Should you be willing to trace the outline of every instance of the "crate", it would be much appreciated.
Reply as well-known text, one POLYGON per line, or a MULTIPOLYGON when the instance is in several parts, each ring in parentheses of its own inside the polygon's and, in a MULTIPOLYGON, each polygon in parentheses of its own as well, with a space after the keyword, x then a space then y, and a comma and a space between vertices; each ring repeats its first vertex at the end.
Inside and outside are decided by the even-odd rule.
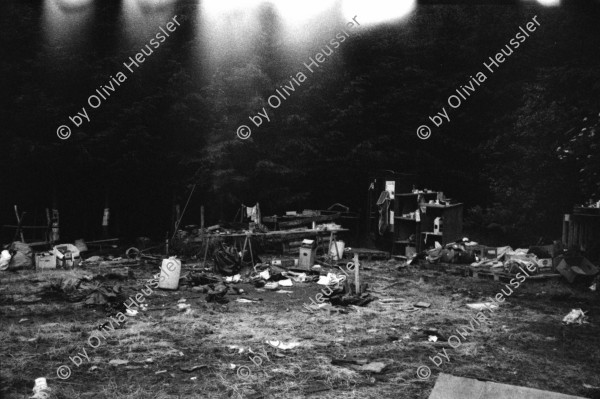
POLYGON ((56 269, 56 256, 51 253, 45 252, 43 253, 35 253, 35 265, 36 269, 56 269))

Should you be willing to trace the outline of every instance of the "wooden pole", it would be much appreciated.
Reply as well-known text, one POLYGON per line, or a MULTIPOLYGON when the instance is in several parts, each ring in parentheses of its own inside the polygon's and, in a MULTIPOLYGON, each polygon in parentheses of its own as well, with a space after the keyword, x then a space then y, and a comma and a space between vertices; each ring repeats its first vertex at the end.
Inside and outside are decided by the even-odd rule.
POLYGON ((168 258, 169 252, 169 232, 166 232, 165 245, 165 254, 168 258))
POLYGON ((105 201, 103 213, 102 228, 102 238, 107 238, 109 235, 109 230, 108 232, 109 224, 110 213, 109 200, 109 194, 107 189, 105 192, 105 201))
POLYGON ((53 183, 52 206, 52 213, 51 211, 52 219, 52 223, 51 242, 56 242, 60 240, 60 219, 58 207, 58 195, 57 182, 56 184, 57 179, 53 179, 53 183))
POLYGON ((46 214, 47 222, 46 235, 44 239, 48 242, 52 242, 51 238, 52 226, 52 222, 49 208, 46 208, 46 214))
POLYGON ((354 257, 353 261, 355 266, 355 291, 357 295, 361 295, 360 284, 359 269, 360 265, 358 257, 358 254, 355 254, 354 257))
POLYGON ((175 206, 175 222, 173 227, 174 229, 174 234, 177 234, 178 226, 178 224, 181 218, 181 210, 180 205, 178 202, 175 206))
POLYGON ((200 230, 200 236, 201 240, 204 245, 206 245, 208 244, 204 242, 204 232, 205 220, 204 205, 201 205, 201 209, 200 211, 201 215, 200 230))
POLYGON ((15 233, 15 238, 20 235, 21 241, 21 242, 25 243, 24 237, 21 226, 23 218, 22 219, 23 213, 20 217, 19 215, 17 205, 14 205, 15 217, 16 215, 17 223, 17 229, 15 233))

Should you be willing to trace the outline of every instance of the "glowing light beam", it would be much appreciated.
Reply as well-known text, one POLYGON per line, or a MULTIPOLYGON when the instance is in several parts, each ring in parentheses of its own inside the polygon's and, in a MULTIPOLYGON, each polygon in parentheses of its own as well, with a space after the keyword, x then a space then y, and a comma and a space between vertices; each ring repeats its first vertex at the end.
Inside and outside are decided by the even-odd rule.
POLYGON ((363 0, 343 0, 343 14, 345 19, 350 21, 355 15, 361 24, 371 25, 394 21, 406 16, 413 11, 416 5, 416 0, 371 0, 367 1, 363 0))

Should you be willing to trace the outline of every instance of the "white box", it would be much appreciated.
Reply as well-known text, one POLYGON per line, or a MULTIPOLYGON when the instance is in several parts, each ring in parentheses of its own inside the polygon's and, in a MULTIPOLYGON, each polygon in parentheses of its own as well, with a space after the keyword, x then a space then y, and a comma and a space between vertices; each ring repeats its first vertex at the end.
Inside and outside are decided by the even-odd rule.
POLYGON ((56 267, 56 256, 51 253, 46 252, 42 253, 35 253, 35 265, 36 269, 55 269, 56 267))

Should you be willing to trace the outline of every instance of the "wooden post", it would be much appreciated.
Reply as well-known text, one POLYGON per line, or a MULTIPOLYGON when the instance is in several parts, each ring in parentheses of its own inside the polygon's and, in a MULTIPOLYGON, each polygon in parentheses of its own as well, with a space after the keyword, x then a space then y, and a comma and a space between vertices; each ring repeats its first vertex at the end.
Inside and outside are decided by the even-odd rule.
POLYGON ((52 222, 49 208, 46 208, 47 228, 46 230, 45 241, 50 242, 48 243, 52 242, 51 236, 52 228, 52 222))
POLYGON ((205 242, 204 231, 205 224, 205 220, 204 205, 201 205, 200 214, 201 212, 200 232, 200 237, 202 245, 205 245, 207 249, 208 247, 208 242, 205 242))
POLYGON ((53 188, 53 195, 51 217, 52 222, 51 233, 51 241, 52 243, 56 242, 60 240, 60 219, 58 207, 58 197, 57 182, 56 184, 57 179, 54 179, 53 188))
POLYGON ((169 232, 166 232, 165 245, 165 254, 168 258, 169 252, 169 232))
POLYGON ((19 216, 17 205, 14 205, 14 209, 17 221, 17 229, 14 237, 20 236, 21 240, 21 242, 25 243, 24 236, 22 230, 22 222, 23 218, 21 217, 25 214, 19 216))
POLYGON ((568 247, 568 234, 570 215, 565 213, 563 221, 562 238, 562 242, 565 247, 568 247))
POLYGON ((169 230, 167 233, 167 239, 168 241, 169 233, 170 229, 174 226, 175 226, 176 222, 175 208, 176 204, 176 196, 175 191, 173 188, 172 195, 172 204, 171 209, 172 213, 171 218, 171 223, 169 226, 169 230))
POLYGON ((355 291, 357 295, 361 295, 360 284, 359 269, 360 265, 358 257, 358 254, 355 254, 354 257, 353 261, 355 266, 355 291))
POLYGON ((107 189, 105 192, 105 203, 103 212, 102 227, 102 238, 108 238, 109 234, 108 228, 109 228, 110 209, 109 204, 109 194, 107 189))
POLYGON ((174 234, 177 234, 178 225, 181 218, 181 212, 180 205, 178 202, 175 206, 175 222, 173 227, 174 229, 174 234))

